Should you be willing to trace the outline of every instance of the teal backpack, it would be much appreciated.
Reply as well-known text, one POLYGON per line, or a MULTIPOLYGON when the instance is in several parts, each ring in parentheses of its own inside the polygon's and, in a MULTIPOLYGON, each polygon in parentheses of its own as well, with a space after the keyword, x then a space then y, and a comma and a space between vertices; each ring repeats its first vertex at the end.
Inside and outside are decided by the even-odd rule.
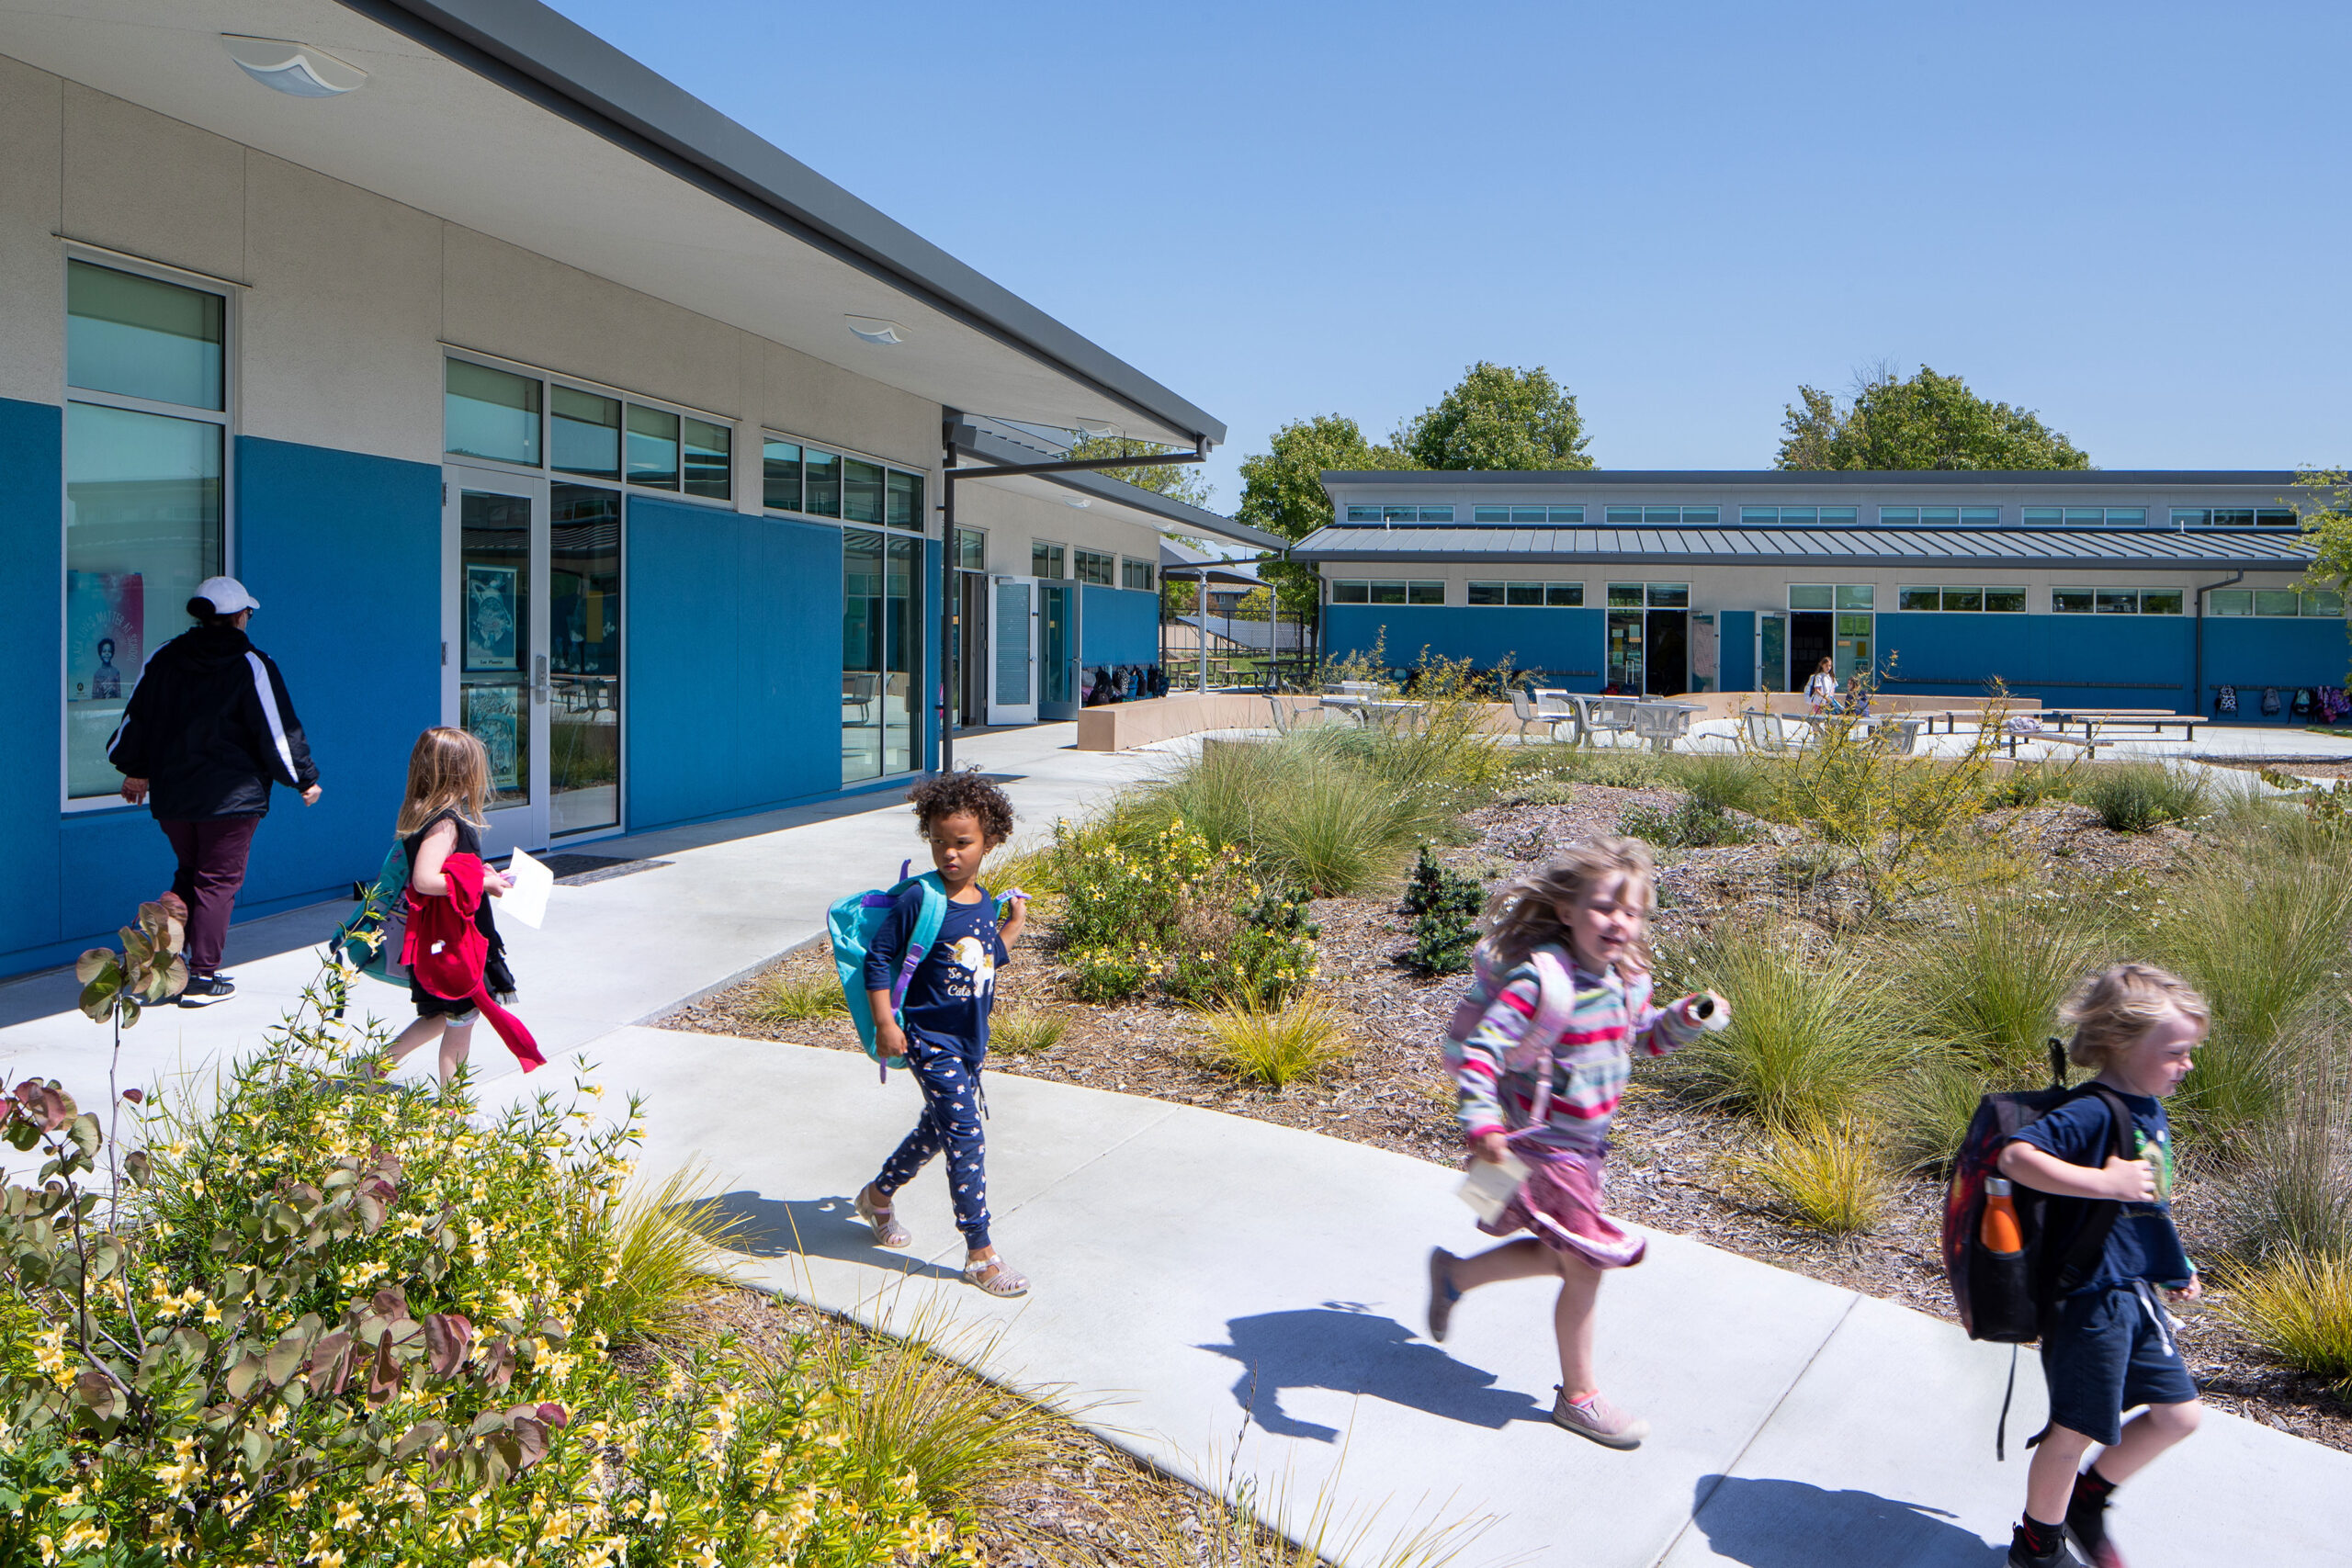
POLYGON ((405 895, 410 874, 405 848, 396 840, 373 882, 352 884, 356 905, 330 940, 329 948, 362 975, 407 989, 410 974, 401 961, 405 943, 406 912, 405 895))
POLYGON ((922 888, 922 906, 891 991, 893 1018, 898 1019, 912 975, 940 934, 947 911, 947 898, 936 871, 908 878, 909 863, 901 863, 901 880, 889 888, 849 896, 831 906, 828 914, 828 933, 847 1009, 868 1056, 879 1064, 881 1079, 886 1083, 889 1067, 905 1066, 904 1057, 883 1058, 876 1043, 876 1027, 862 973, 872 941, 900 896, 910 886, 922 888))

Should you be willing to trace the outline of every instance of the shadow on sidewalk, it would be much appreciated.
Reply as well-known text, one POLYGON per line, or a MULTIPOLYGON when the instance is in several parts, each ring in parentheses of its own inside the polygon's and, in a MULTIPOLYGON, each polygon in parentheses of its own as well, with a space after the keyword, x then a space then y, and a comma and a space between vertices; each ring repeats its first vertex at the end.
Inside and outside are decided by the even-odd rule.
POLYGON ((1288 1416, 1280 1406, 1285 1388, 1321 1389, 1379 1399, 1463 1423, 1498 1430, 1514 1420, 1548 1421, 1548 1412, 1528 1394, 1496 1387, 1493 1375, 1456 1360, 1392 1319, 1374 1314, 1357 1303, 1334 1302, 1317 1308, 1265 1314, 1228 1320, 1228 1344, 1196 1347, 1236 1359, 1244 1368, 1233 1393, 1257 1425, 1271 1435, 1334 1442, 1338 1430, 1288 1416))
POLYGON ((1976 1534, 1950 1521, 1951 1515, 1926 1505, 1895 1501, 1860 1490, 1829 1491, 1801 1482, 1712 1474, 1701 1477, 1694 1488, 1694 1523, 1717 1556, 1755 1568, 1990 1568, 2005 1559, 2006 1548, 1989 1545, 1976 1534))
POLYGON ((882 1248, 875 1242, 872 1230, 856 1214, 848 1195, 789 1201, 774 1199, 741 1189, 720 1195, 715 1201, 715 1218, 740 1222, 729 1241, 732 1249, 761 1259, 796 1256, 820 1258, 891 1269, 899 1272, 946 1280, 961 1280, 960 1271, 924 1262, 912 1254, 882 1248))

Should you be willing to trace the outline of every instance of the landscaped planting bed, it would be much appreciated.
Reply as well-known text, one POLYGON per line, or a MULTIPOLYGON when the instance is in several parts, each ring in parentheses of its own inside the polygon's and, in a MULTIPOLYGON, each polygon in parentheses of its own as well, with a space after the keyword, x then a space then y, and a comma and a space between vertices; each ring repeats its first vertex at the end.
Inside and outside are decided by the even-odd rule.
MULTIPOLYGON (((1142 982, 1130 996, 1089 1001, 1061 939, 1065 894, 1045 895, 1014 964, 1000 972, 999 1019, 1054 1020, 1049 1046, 992 1054, 993 1069, 1209 1107, 1454 1166, 1461 1157, 1439 1044, 1464 978, 1414 969, 1415 924, 1396 903, 1408 854, 1428 841, 1440 863, 1491 889, 1576 838, 1636 828, 1696 843, 1661 852, 1656 957, 1667 984, 1715 979, 1734 1002, 1735 1028, 1699 1053, 1641 1067, 1613 1132, 1611 1206, 1628 1217, 1950 1319, 1936 1246, 1942 1183, 1934 1164, 1984 1088, 2035 1083, 2059 994, 2086 969, 2129 955, 2180 967, 2215 1003, 2216 1032, 2173 1111, 2186 1156, 2175 1210, 2189 1248, 2207 1267, 2208 1301, 2184 1313, 2183 1347, 2209 1401, 2293 1433, 2352 1450, 2352 1405, 2326 1357, 2334 1302, 2300 1286, 2322 1329, 2297 1371, 2231 1317, 2240 1271, 2265 1261, 2333 1256, 2323 1211, 2352 1190, 2352 1124, 2324 1107, 2352 1078, 2346 930, 2352 929, 2352 837, 2325 809, 2212 794, 2160 770, 1990 769, 1962 778, 1868 754, 1821 761, 1793 784, 1779 759, 1668 759, 1532 747, 1476 758, 1454 777, 1434 763, 1388 818, 1366 824, 1358 863, 1305 905, 1317 931, 1313 984, 1261 999, 1312 992, 1337 1020, 1341 1053, 1277 1089, 1221 1064, 1199 1003, 1142 982), (2292 1145, 2301 1182, 2263 1179, 2292 1145)), ((1282 750, 1270 748, 1114 808, 1100 843, 1121 839, 1125 823, 1216 820, 1212 838, 1250 852, 1269 879, 1318 874, 1295 813, 1278 828, 1248 811, 1252 792, 1277 784, 1282 750)), ((674 1026, 856 1050, 839 1019, 758 1017, 778 983, 821 995, 831 961, 817 948, 665 1021, 674 1026)), ((1026 886, 1061 889, 1085 844, 1066 832, 1058 863, 1031 835, 1007 874, 1026 886)), ((1380 760, 1332 748, 1312 761, 1375 770, 1380 760)))

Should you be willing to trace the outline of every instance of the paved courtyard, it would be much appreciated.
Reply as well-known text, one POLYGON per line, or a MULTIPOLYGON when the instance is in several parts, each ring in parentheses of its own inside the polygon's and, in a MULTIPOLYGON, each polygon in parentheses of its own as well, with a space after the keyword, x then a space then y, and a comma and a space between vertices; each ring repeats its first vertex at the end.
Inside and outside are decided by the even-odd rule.
MULTIPOLYGON (((1002 1380, 1058 1390, 1088 1423, 1159 1464, 1211 1483, 1248 1476, 1270 1507, 1301 1513, 1327 1495, 1363 1533, 1339 1558, 1370 1565, 1396 1532, 1434 1519, 1490 1521, 1463 1559, 1621 1567, 1732 1562, 1764 1568, 1992 1567, 2022 1490, 2021 1438, 2041 1423, 2041 1381, 2030 1353, 2022 1360, 2007 1465, 1990 1448, 2008 1356, 1928 1317, 1672 1235, 1606 1288, 1600 1328, 1605 1382, 1657 1428, 1639 1452, 1612 1454, 1552 1429, 1548 1293, 1538 1284, 1498 1287, 1471 1299, 1442 1349, 1419 1333, 1423 1253, 1478 1243, 1450 1172, 1401 1156, 1193 1108, 1010 1076, 990 1082, 991 1193, 1001 1244, 1037 1285, 1027 1302, 1000 1303, 961 1285, 944 1181, 929 1171, 904 1197, 912 1254, 875 1249, 846 1201, 915 1115, 914 1086, 838 1052, 650 1030, 643 1021, 818 934, 833 897, 888 878, 920 846, 894 791, 870 799, 606 842, 595 850, 673 863, 556 893, 545 930, 510 932, 526 1017, 553 1055, 584 1054, 604 1084, 648 1098, 648 1169, 702 1161, 747 1225, 752 1276, 777 1290, 880 1323, 943 1312, 968 1329, 962 1353, 1002 1380)), ((2122 1495, 2120 1531, 2140 1562, 2352 1563, 2352 1456, 2218 1415, 2122 1495)), ((247 1044, 300 991, 339 904, 239 926, 230 942, 240 998, 209 1010, 153 1012, 129 1036, 127 1080, 168 1080, 247 1044)), ((1161 764, 1166 753, 1087 754, 1070 750, 1071 726, 972 737, 957 750, 1006 781, 1029 832, 1161 764)), ((0 1074, 56 1076, 91 1100, 107 1065, 99 1032, 73 1011, 70 975, 0 986, 0 1074)), ((563 1067, 526 1081, 485 1039, 492 1100, 563 1085, 563 1067)), ((395 992, 369 987, 388 1019, 407 1013, 395 992)))

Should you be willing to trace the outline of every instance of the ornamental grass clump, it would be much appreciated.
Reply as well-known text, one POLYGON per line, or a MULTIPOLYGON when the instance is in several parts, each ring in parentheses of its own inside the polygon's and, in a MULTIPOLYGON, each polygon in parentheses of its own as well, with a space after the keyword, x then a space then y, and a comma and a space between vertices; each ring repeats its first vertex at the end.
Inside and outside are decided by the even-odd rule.
POLYGON ((1777 1128, 1800 1126, 1812 1117, 1837 1121, 1859 1113, 1908 1062, 1914 1050, 1887 982, 1864 953, 1849 949, 1810 953, 1792 931, 1750 927, 1728 929, 1697 948, 1660 955, 1670 974, 1659 994, 1710 988, 1732 1001, 1732 1021, 1725 1030, 1702 1033, 1670 1059, 1713 1100, 1777 1128))
POLYGON ((1155 988, 1178 1000, 1198 1001, 1219 996, 1274 1005, 1311 981, 1315 974, 1317 929, 1307 917, 1304 900, 1278 881, 1266 878, 1245 850, 1213 847, 1206 835, 1178 818, 1132 848, 1108 825, 1057 825, 1054 850, 1065 890, 1060 941, 1074 990, 1083 1000, 1114 1001, 1155 988))
POLYGON ((757 1367, 728 1348, 682 1349, 656 1387, 644 1386, 609 1354, 615 1333, 642 1331, 662 1319, 623 1277, 697 1223, 628 1197, 639 1108, 601 1117, 591 1087, 541 1095, 473 1127, 436 1091, 375 1080, 385 1036, 355 1020, 351 971, 329 970, 254 1054, 225 1069, 206 1109, 162 1111, 134 1090, 85 1111, 60 1083, 27 1081, 0 1098, 0 1137, 43 1164, 0 1176, 0 1299, 11 1302, 0 1386, 8 1428, 0 1449, 0 1562, 466 1568, 484 1562, 648 1565, 808 1563, 841 1568, 949 1549, 958 1524, 923 1504, 905 1479, 846 1450, 835 1394, 814 1366, 757 1367))
POLYGON ((1271 1010, 1247 1000, 1226 1001, 1198 1010, 1199 1021, 1211 1040, 1203 1058, 1218 1071, 1278 1091, 1297 1080, 1317 1077, 1354 1049, 1343 1017, 1324 997, 1309 994, 1271 1010))
POLYGON ((2096 811, 2103 826, 2112 832, 2146 833, 2160 826, 2188 820, 2204 810, 2209 791, 2203 773, 2191 769, 2174 769, 2158 762, 2122 762, 2090 768, 2072 790, 2072 799, 2096 811))
POLYGON ((2048 1077, 2048 1039, 2058 1031, 2058 1007, 2077 981, 2112 959, 2119 939, 2091 910, 2042 897, 1989 898, 1962 907, 1950 921, 1927 926, 1886 944, 1886 962, 1900 979, 1908 1025, 1927 1045, 1950 1052, 1991 1088, 2039 1087, 2048 1077))
POLYGON ((1742 1174, 1762 1190, 1775 1209, 1799 1224, 1836 1236, 1868 1231, 1884 1215, 1892 1194, 1892 1182, 1874 1128, 1860 1116, 1829 1117, 1810 1111, 1768 1134, 1761 1150, 1740 1164, 1742 1174))
POLYGON ((1053 1048, 1066 1035, 1069 1021, 1068 1014, 1023 1004, 1012 1007, 992 1017, 989 1032, 990 1051, 1016 1056, 1035 1055, 1053 1048))
POLYGON ((2352 1393, 2352 1254, 2309 1254, 2297 1249, 2280 1249, 2257 1263, 2222 1270, 2228 1295, 2220 1305, 2221 1314, 2269 1353, 2294 1369, 2331 1381, 2340 1392, 2352 1393))
POLYGON ((762 1022, 820 1021, 847 1016, 847 1008, 838 976, 827 973, 783 971, 763 978, 751 1009, 752 1016, 762 1022))
POLYGON ((1665 812, 1640 804, 1628 807, 1620 817, 1618 832, 1645 840, 1658 849, 1705 848, 1752 841, 1756 830, 1734 818, 1724 806, 1688 794, 1665 812))

